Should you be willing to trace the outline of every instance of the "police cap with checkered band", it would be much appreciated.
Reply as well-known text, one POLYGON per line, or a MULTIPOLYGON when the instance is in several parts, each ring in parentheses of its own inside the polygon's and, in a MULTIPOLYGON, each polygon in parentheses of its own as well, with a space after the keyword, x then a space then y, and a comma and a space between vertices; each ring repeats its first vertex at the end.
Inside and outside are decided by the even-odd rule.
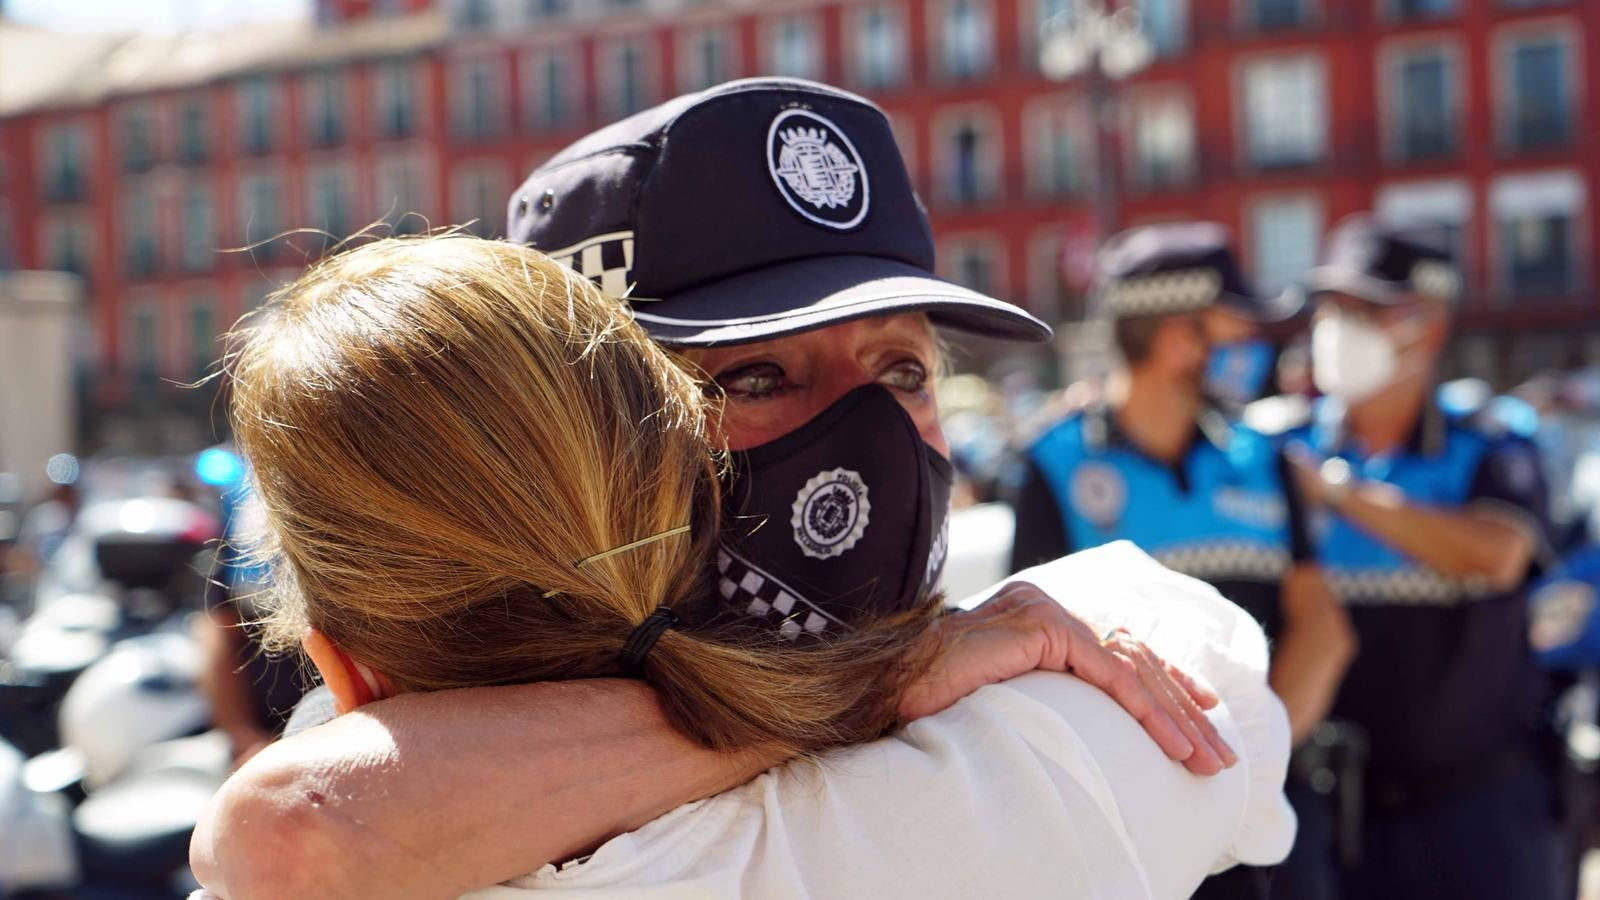
POLYGON ((1129 318, 1197 311, 1216 305, 1262 324, 1283 321, 1295 314, 1302 305, 1297 294, 1263 295, 1250 285, 1231 249, 1230 233, 1224 226, 1209 222, 1160 223, 1127 230, 1113 237, 1101 248, 1097 261, 1098 276, 1097 299, 1101 312, 1112 318, 1129 318))
POLYGON ((1304 276, 1305 289, 1312 298, 1336 292, 1376 305, 1398 305, 1422 298, 1454 303, 1461 291, 1460 272, 1447 245, 1447 237, 1442 227, 1383 219, 1364 213, 1345 218, 1329 235, 1322 263, 1304 276))
POLYGON ((766 340, 875 315, 923 310, 942 326, 1002 338, 1043 341, 1052 333, 1045 324, 1008 303, 936 278, 933 238, 925 212, 914 191, 884 111, 864 98, 814 82, 766 77, 732 82, 667 102, 590 134, 537 168, 510 199, 508 237, 549 253, 629 302, 639 322, 662 343, 687 346, 726 345, 766 340))

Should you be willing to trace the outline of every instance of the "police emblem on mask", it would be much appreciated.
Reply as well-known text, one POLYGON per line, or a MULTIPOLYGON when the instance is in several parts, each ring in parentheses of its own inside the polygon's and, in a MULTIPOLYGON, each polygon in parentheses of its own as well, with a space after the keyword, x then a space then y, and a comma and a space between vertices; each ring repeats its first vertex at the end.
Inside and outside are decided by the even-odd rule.
POLYGON ((1120 472, 1110 465, 1090 462, 1080 465, 1073 477, 1071 487, 1071 501, 1074 509, 1098 527, 1106 528, 1116 523, 1124 511, 1127 499, 1126 484, 1120 472))
POLYGON ((779 192, 794 210, 813 223, 841 230, 855 227, 865 218, 868 209, 869 185, 866 169, 852 143, 832 121, 808 111, 792 109, 779 114, 769 128, 767 147, 769 170, 779 192))
POLYGON ((830 559, 841 555, 856 545, 867 528, 870 510, 867 487, 857 472, 840 468, 816 474, 801 488, 793 505, 791 521, 795 540, 806 556, 819 559, 830 559))

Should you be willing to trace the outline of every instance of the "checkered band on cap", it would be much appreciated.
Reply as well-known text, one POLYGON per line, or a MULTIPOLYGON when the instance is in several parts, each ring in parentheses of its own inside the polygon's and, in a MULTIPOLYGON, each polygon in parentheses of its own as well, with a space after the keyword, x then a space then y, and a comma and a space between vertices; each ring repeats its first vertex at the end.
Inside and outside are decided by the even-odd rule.
POLYGON ((1151 555, 1167 568, 1203 581, 1234 580, 1279 583, 1291 566, 1291 556, 1285 548, 1247 541, 1209 541, 1163 549, 1151 555))
POLYGON ((1456 267, 1445 262, 1434 260, 1423 260, 1415 264, 1410 273, 1410 281, 1415 292, 1421 295, 1448 302, 1453 301, 1458 297, 1461 287, 1461 276, 1456 267))
POLYGON ((724 547, 720 549, 717 556, 719 593, 731 608, 768 621, 785 640, 794 641, 807 637, 819 638, 829 634, 837 634, 845 630, 843 623, 806 599, 776 578, 724 547))
POLYGON ((1222 275, 1212 268, 1198 268, 1147 275, 1129 276, 1113 280, 1102 289, 1100 297, 1104 310, 1114 317, 1134 317, 1168 314, 1203 309, 1213 304, 1221 295, 1222 275))
POLYGON ((1425 569, 1410 567, 1397 569, 1390 568, 1372 569, 1324 568, 1330 588, 1347 606, 1453 606, 1487 598, 1493 595, 1492 589, 1480 581, 1449 578, 1425 569))
POLYGON ((592 237, 571 246, 557 250, 544 251, 550 257, 596 283, 606 295, 626 298, 633 283, 632 273, 634 256, 634 231, 618 231, 592 237))

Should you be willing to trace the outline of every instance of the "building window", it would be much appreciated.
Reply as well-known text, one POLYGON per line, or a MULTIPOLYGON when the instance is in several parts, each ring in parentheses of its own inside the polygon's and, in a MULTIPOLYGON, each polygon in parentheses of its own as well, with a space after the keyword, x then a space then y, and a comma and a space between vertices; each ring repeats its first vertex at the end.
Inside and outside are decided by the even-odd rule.
POLYGON ((1019 44, 1022 66, 1027 70, 1038 70, 1042 35, 1044 30, 1057 24, 1069 24, 1077 19, 1077 0, 1019 0, 1018 18, 1020 25, 1019 44))
POLYGON ((156 159, 154 116, 148 104, 134 104, 123 109, 119 121, 119 139, 123 172, 135 173, 145 171, 153 165, 156 159))
POLYGON ((740 67, 737 61, 737 36, 730 28, 717 26, 708 26, 679 33, 678 55, 678 90, 683 93, 701 90, 736 78, 740 67))
POLYGON ((160 374, 160 311, 157 304, 146 302, 133 307, 130 311, 127 360, 133 376, 141 380, 153 380, 160 374))
POLYGON ((1459 0, 1384 0, 1388 14, 1391 18, 1399 20, 1419 20, 1443 18, 1456 14, 1459 7, 1459 0))
POLYGON ((401 139, 413 136, 418 129, 416 95, 416 87, 419 75, 415 65, 408 61, 394 61, 380 64, 374 69, 376 132, 381 139, 401 139))
POLYGON ((1514 150, 1533 150, 1565 146, 1571 142, 1574 131, 1574 101, 1573 56, 1569 34, 1545 34, 1517 36, 1507 40, 1503 45, 1500 96, 1501 129, 1505 144, 1514 150))
POLYGON ((1094 144, 1091 113, 1080 104, 1062 102, 1053 98, 1041 98, 1024 110, 1024 131, 1027 142, 1025 149, 1029 191, 1034 197, 1057 199, 1081 195, 1086 192, 1093 174, 1094 144))
POLYGON ((1188 46, 1188 0, 1135 0, 1139 15, 1140 29, 1147 38, 1158 56, 1171 56, 1182 52, 1188 46))
POLYGON ((1309 196, 1260 200, 1250 206, 1249 225, 1256 289, 1269 292, 1281 291, 1293 283, 1315 264, 1322 235, 1323 215, 1320 202, 1309 196))
POLYGON ((1180 95, 1148 96, 1132 106, 1130 112, 1131 134, 1131 154, 1130 177, 1133 183, 1147 190, 1176 186, 1188 182, 1192 175, 1195 134, 1192 111, 1188 98, 1180 95))
POLYGON ((1509 300, 1570 295, 1584 286, 1579 251, 1588 193, 1581 176, 1571 172, 1503 176, 1489 188, 1495 226, 1499 280, 1509 300))
POLYGON ((548 48, 530 52, 522 57, 520 65, 523 89, 524 127, 531 132, 553 131, 571 127, 578 122, 582 92, 579 80, 580 69, 572 52, 562 48, 548 48))
POLYGON ((456 60, 452 67, 450 96, 453 132, 459 138, 469 141, 481 141, 494 138, 503 132, 506 94, 504 61, 498 57, 456 60))
POLYGON ((41 154, 42 170, 44 176, 43 193, 47 202, 54 203, 79 202, 87 198, 88 176, 88 134, 85 126, 79 123, 62 123, 49 126, 43 131, 41 154))
POLYGON ((938 195, 945 203, 956 206, 978 205, 997 199, 1000 189, 1000 133, 995 116, 987 111, 966 111, 942 116, 938 130, 938 195))
POLYGON ((283 208, 284 180, 279 175, 271 173, 257 173, 241 177, 239 184, 237 214, 237 228, 242 246, 251 248, 252 257, 269 258, 278 251, 282 241, 276 239, 284 229, 285 216, 283 208))
POLYGON ((389 223, 394 234, 409 234, 422 233, 430 224, 427 215, 429 208, 425 195, 428 183, 423 159, 415 154, 407 154, 378 160, 375 173, 375 196, 379 216, 389 223))
POLYGON ((341 72, 324 71, 308 74, 301 82, 307 144, 314 147, 327 147, 337 145, 345 139, 344 125, 347 115, 347 86, 345 78, 341 72))
POLYGON ((1457 150, 1460 118, 1460 94, 1457 88, 1456 55, 1446 47, 1408 48, 1389 58, 1383 91, 1390 105, 1386 119, 1390 156, 1411 162, 1452 157, 1457 150))
POLYGON ((159 244, 157 202, 152 185, 145 178, 124 181, 121 214, 121 229, 124 271, 132 279, 147 277, 155 273, 159 263, 159 244))
POLYGON ((208 158, 210 146, 210 127, 208 102, 205 96, 193 96, 184 101, 179 112, 177 156, 180 162, 187 164, 203 163, 208 158))
POLYGON ((851 43, 851 77, 854 84, 864 90, 879 91, 901 86, 906 80, 908 64, 906 29, 903 9, 899 5, 878 4, 855 9, 847 35, 851 43))
POLYGON ((256 77, 239 82, 236 88, 238 107, 237 116, 240 153, 254 155, 269 152, 275 145, 275 129, 278 106, 278 86, 267 77, 256 77))
POLYGON ((820 80, 822 71, 819 29, 814 17, 802 15, 786 15, 771 21, 768 27, 765 54, 765 74, 816 80, 820 80))
POLYGON ((1004 268, 1005 264, 1003 246, 997 239, 986 237, 971 237, 948 240, 939 255, 941 274, 947 279, 977 292, 992 296, 1003 293, 1004 268))
POLYGON ((208 298, 196 298, 190 302, 188 313, 188 340, 189 374, 194 377, 205 375, 218 361, 219 355, 216 303, 208 298))
POLYGON ((649 36, 637 36, 632 38, 622 39, 610 46, 607 53, 606 114, 610 119, 619 119, 646 109, 655 102, 655 87, 660 82, 653 66, 655 59, 649 36))
POLYGON ((91 251, 88 229, 85 223, 79 216, 69 215, 47 218, 42 235, 43 265, 46 269, 71 273, 83 277, 88 276, 91 251))
POLYGON ((494 24, 494 5, 493 0, 456 0, 454 11, 454 19, 457 25, 463 29, 475 30, 488 28, 494 24))
POLYGON ((1034 235, 1029 242, 1028 257, 1028 307, 1035 315, 1047 322, 1058 322, 1073 318, 1076 310, 1069 310, 1071 293, 1066 284, 1063 271, 1063 261, 1066 237, 1064 231, 1057 228, 1042 231, 1034 235))
POLYGON ((1257 169, 1302 166, 1321 161, 1325 154, 1327 123, 1325 69, 1320 58, 1307 56, 1257 60, 1245 67, 1243 77, 1245 124, 1245 143, 1248 162, 1257 169))
POLYGON ((480 161, 458 165, 452 175, 451 186, 451 221, 466 227, 473 233, 485 237, 499 237, 504 233, 506 204, 509 189, 505 166, 497 161, 480 161))
POLYGON ((181 261, 184 268, 190 271, 202 271, 210 269, 214 263, 218 245, 215 217, 215 201, 211 185, 195 180, 184 187, 182 203, 182 236, 181 261))
POLYGON ((350 164, 339 162, 315 164, 307 171, 306 186, 306 205, 308 225, 323 232, 320 241, 313 239, 319 253, 338 244, 350 236, 354 223, 354 178, 350 164))
POLYGON ((1311 0, 1243 0, 1245 19, 1252 28, 1260 30, 1272 30, 1296 28, 1309 24, 1311 17, 1311 0))
POLYGON ((556 19, 570 14, 572 0, 526 0, 528 16, 534 20, 556 19))
POLYGON ((991 5, 987 0, 944 0, 937 14, 936 23, 939 73, 944 79, 961 81, 980 78, 987 74, 993 62, 994 31, 991 5))

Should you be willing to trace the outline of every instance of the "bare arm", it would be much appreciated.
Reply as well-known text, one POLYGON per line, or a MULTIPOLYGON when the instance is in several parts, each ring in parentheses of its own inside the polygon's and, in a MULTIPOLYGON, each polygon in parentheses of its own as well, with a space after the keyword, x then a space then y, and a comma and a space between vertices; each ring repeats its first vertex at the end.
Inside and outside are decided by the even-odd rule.
POLYGON ((689 801, 741 784, 776 762, 755 753, 723 754, 708 751, 672 729, 644 683, 609 680, 549 683, 408 695, 375 703, 264 749, 227 782, 193 840, 190 860, 197 877, 210 891, 233 900, 298 896, 339 897, 445 898, 529 872, 542 862, 565 860, 689 801))
POLYGON ((1289 715, 1292 745, 1301 744, 1327 715, 1335 699, 1344 674, 1357 650, 1357 638, 1346 613, 1314 564, 1300 563, 1291 570, 1282 587, 1283 628, 1274 650, 1269 676, 1269 684, 1284 704, 1289 715))

